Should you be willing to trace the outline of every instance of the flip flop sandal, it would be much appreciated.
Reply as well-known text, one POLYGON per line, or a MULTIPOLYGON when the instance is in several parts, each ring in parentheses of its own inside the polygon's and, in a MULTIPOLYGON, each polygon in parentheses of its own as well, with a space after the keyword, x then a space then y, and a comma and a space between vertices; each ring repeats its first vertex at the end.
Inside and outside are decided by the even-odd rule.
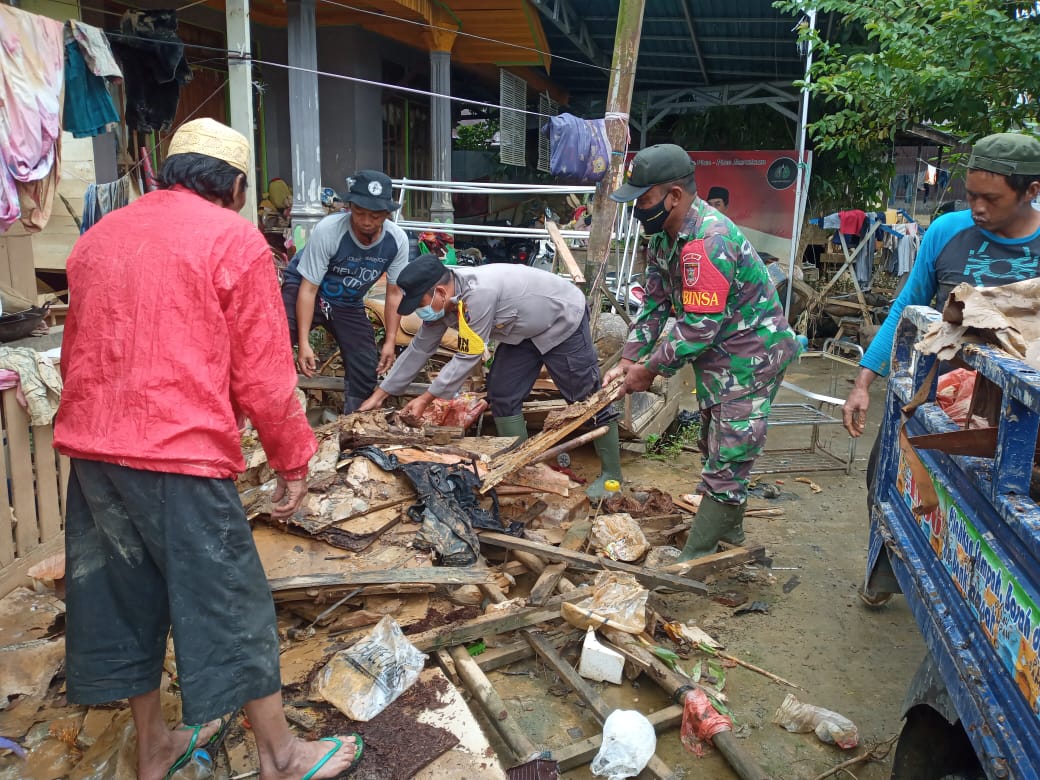
MULTIPOLYGON (((311 780, 338 752, 342 748, 344 743, 343 739, 336 737, 326 737, 318 740, 333 743, 333 748, 308 771, 301 780, 311 780)), ((359 734, 354 733, 350 735, 355 741, 356 748, 354 758, 351 763, 343 772, 336 776, 335 780, 341 780, 348 777, 358 766, 362 758, 364 744, 359 734)))
MULTIPOLYGON (((165 776, 165 780, 169 780, 172 776, 189 762, 198 746, 199 733, 209 724, 202 724, 195 726, 184 726, 183 729, 191 729, 192 734, 186 749, 169 769, 165 776)), ((204 748, 222 743, 238 711, 222 718, 218 729, 205 745, 200 746, 204 748)))
POLYGON ((193 755, 198 742, 199 735, 206 724, 202 724, 192 727, 182 727, 186 729, 191 728, 192 734, 187 747, 185 751, 170 767, 165 776, 165 780, 169 780, 174 774, 188 763, 193 755))

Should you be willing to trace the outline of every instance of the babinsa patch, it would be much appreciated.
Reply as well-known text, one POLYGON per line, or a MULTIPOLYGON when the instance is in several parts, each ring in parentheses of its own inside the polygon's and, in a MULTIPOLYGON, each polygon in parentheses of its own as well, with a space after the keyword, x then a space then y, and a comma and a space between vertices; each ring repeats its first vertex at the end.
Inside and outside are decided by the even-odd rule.
POLYGON ((681 253, 682 289, 682 301, 684 313, 710 314, 721 313, 725 308, 729 290, 729 282, 709 258, 703 240, 699 239, 688 242, 683 247, 681 253))

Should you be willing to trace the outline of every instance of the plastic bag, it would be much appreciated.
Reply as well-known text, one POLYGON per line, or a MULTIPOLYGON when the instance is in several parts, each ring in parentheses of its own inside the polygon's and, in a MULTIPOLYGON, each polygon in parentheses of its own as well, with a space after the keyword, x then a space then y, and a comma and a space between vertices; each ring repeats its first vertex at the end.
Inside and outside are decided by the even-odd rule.
POLYGON ((793 694, 788 694, 773 718, 773 722, 794 733, 805 733, 814 732, 821 741, 828 744, 835 744, 844 749, 850 749, 858 746, 858 730, 854 723, 847 718, 835 712, 813 705, 799 701, 793 694))
POLYGON ((387 615, 372 630, 367 636, 348 649, 335 654, 317 676, 314 682, 314 692, 353 720, 365 722, 379 714, 414 683, 423 669, 426 657, 408 641, 393 618, 387 615))
POLYGON ((699 757, 703 757, 714 736, 724 731, 732 731, 733 725, 730 717, 717 711, 704 691, 698 688, 688 692, 685 697, 680 736, 681 741, 685 748, 699 757))
POLYGON ((968 369, 956 369, 940 376, 937 387, 936 396, 936 402, 945 413, 961 428, 965 428, 975 386, 976 372, 968 369))
POLYGON ((649 546, 639 524, 627 513, 601 515, 595 519, 591 533, 593 543, 600 554, 617 561, 631 562, 640 559, 649 550, 649 546))
MULTIPOLYGON (((592 596, 574 604, 575 610, 562 610, 561 613, 568 622, 584 630, 590 626, 597 627, 603 623, 595 618, 605 618, 613 622, 616 628, 632 634, 639 634, 646 630, 646 603, 649 593, 632 575, 615 572, 601 572, 594 581, 594 588, 592 596)), ((564 607, 571 605, 565 603, 564 607)))
POLYGON ((593 774, 600 777, 607 777, 611 780, 637 776, 646 766, 656 749, 656 736, 652 723, 642 714, 633 710, 615 710, 607 718, 603 726, 601 747, 590 767, 593 774))

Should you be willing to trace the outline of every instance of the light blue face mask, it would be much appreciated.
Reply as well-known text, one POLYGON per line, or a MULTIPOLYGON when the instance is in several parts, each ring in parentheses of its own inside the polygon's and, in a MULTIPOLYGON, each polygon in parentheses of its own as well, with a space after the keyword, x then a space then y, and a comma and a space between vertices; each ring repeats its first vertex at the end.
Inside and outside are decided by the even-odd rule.
POLYGON ((420 306, 415 310, 415 314, 422 320, 425 322, 434 322, 444 317, 445 311, 444 309, 438 311, 433 309, 432 305, 420 306))
POLYGON ((415 310, 415 314, 422 320, 425 322, 433 322, 441 319, 444 315, 444 310, 437 311, 432 308, 433 307, 428 305, 420 307, 415 310))

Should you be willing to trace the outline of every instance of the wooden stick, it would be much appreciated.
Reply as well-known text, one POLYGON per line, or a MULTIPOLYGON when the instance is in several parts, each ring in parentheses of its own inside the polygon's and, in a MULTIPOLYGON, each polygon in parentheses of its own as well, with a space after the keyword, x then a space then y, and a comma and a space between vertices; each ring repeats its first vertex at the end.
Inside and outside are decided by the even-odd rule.
POLYGON ((898 738, 898 734, 872 748, 864 753, 854 757, 839 764, 821 774, 817 775, 813 780, 825 780, 843 771, 847 771, 849 767, 870 761, 882 761, 886 759, 892 747, 898 738))
POLYGON ((554 458, 560 454, 564 453, 597 439, 609 432, 609 426, 601 426, 595 429, 547 450, 533 460, 532 463, 539 463, 554 458))
POLYGON ((807 692, 806 689, 787 680, 741 659, 721 651, 709 648, 704 645, 698 645, 701 650, 722 659, 730 661, 759 674, 780 684, 805 692, 807 692))
POLYGON ((649 588, 662 587, 704 595, 708 594, 707 586, 701 581, 649 569, 645 567, 618 562, 608 558, 570 551, 562 548, 538 543, 492 532, 482 532, 478 535, 482 543, 507 549, 532 553, 547 561, 564 562, 573 568, 587 571, 598 572, 604 569, 621 571, 631 574, 645 586, 649 588))
POLYGON ((538 753, 538 749, 510 715, 504 703, 484 673, 464 647, 457 646, 448 650, 456 671, 466 687, 478 702, 492 724, 512 751, 517 762, 525 762, 538 753))
POLYGON ((554 221, 546 219, 545 222, 545 227, 551 238, 555 246, 557 254, 567 268, 572 277, 573 281, 578 284, 584 284, 586 281, 584 274, 572 254, 569 247, 558 226, 554 221))
MULTIPOLYGON (((553 427, 549 427, 523 442, 518 448, 507 453, 497 459, 494 466, 483 478, 480 493, 485 494, 515 471, 531 463, 532 459, 559 442, 610 403, 617 397, 624 380, 619 376, 614 382, 603 388, 586 400, 576 404, 570 405, 561 411, 562 420, 553 427)), ((546 421, 546 425, 553 426, 551 415, 546 421)))

